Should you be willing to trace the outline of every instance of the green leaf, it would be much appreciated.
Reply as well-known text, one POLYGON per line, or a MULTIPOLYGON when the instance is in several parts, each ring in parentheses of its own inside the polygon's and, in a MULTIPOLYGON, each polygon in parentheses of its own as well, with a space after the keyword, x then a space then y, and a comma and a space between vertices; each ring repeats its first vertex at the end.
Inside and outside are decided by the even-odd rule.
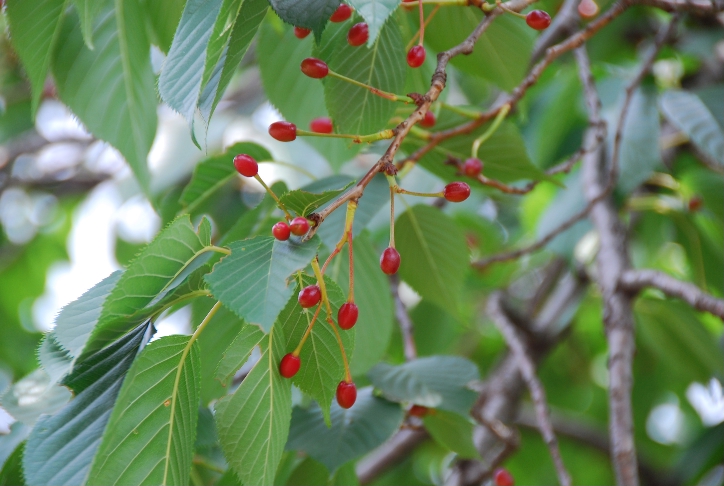
MULTIPOLYGON (((292 379, 293 383, 303 392, 315 400, 321 407, 325 419, 329 424, 329 411, 339 383, 344 377, 344 366, 335 332, 327 321, 329 316, 336 322, 336 314, 339 308, 345 301, 345 296, 341 289, 330 278, 324 278, 333 315, 328 316, 324 305, 300 354, 301 364, 300 370, 292 379)), ((295 350, 310 323, 316 308, 302 309, 295 298, 290 300, 282 312, 276 325, 284 329, 286 340, 286 352, 290 353, 295 350)), ((338 329, 347 357, 353 356, 355 343, 355 329, 345 330, 338 329)), ((315 278, 305 275, 299 285, 301 288, 317 283, 315 278)))
POLYGON ((281 329, 275 327, 270 330, 268 335, 262 340, 263 351, 260 359, 234 393, 218 401, 216 405, 216 420, 220 443, 226 459, 239 476, 243 484, 269 485, 273 483, 277 467, 281 459, 288 433, 291 416, 291 382, 282 377, 278 371, 278 365, 284 353, 284 337, 281 329))
POLYGON ((189 0, 186 4, 172 44, 160 75, 159 82, 159 92, 162 98, 168 105, 186 118, 190 123, 193 119, 201 89, 207 48, 216 20, 219 15, 223 0, 189 0))
POLYGON ((0 486, 24 486, 26 483, 22 468, 22 458, 24 451, 25 443, 23 442, 17 446, 10 456, 4 462, 0 471, 0 486))
POLYGON ((269 2, 276 13, 282 20, 292 25, 309 29, 314 31, 317 42, 321 39, 322 32, 329 18, 339 5, 339 0, 269 0, 269 2))
POLYGON ((9 0, 6 7, 11 35, 10 39, 16 52, 23 64, 32 86, 31 112, 35 113, 38 107, 50 66, 52 52, 57 42, 62 25, 64 11, 66 4, 66 0, 9 0))
MULTIPOLYGON (((465 56, 458 56, 452 59, 452 64, 466 73, 481 77, 494 83, 501 88, 508 91, 515 87, 523 78, 528 68, 535 34, 525 23, 511 15, 503 15, 492 22, 475 45, 473 53, 465 56)), ((441 52, 461 43, 480 22, 483 14, 477 9, 441 8, 436 15, 433 25, 444 26, 455 26, 455 29, 436 28, 426 29, 425 40, 436 52, 441 52)))
POLYGON ((307 216, 348 189, 353 184, 350 182, 338 189, 330 190, 319 193, 315 193, 302 189, 290 191, 284 194, 280 198, 281 202, 288 209, 301 216, 307 216))
POLYGON ((288 486, 320 486, 329 484, 330 477, 326 467, 320 463, 311 458, 307 457, 294 469, 285 484, 288 486))
POLYGON ((232 341, 224 352, 223 356, 216 370, 216 379, 220 381, 223 386, 227 386, 231 381, 236 373, 244 364, 248 359, 253 350, 261 341, 265 336, 263 332, 257 326, 245 325, 233 341, 232 341))
POLYGON ((185 4, 185 0, 143 0, 142 4, 147 17, 150 21, 152 34, 152 42, 158 46, 164 53, 168 53, 170 49, 176 29, 181 17, 185 4))
POLYGON ((400 4, 400 0, 350 0, 349 3, 364 19, 368 25, 369 35, 367 46, 372 46, 385 22, 392 13, 400 4))
POLYGON ((74 357, 79 356, 85 346, 87 340, 97 323, 101 315, 103 304, 109 294, 115 287, 122 274, 122 271, 116 271, 86 292, 80 297, 63 308, 56 319, 53 333, 56 341, 74 357))
POLYGON ((186 212, 191 213, 204 202, 221 189, 238 175, 233 163, 234 156, 240 154, 248 154, 258 161, 272 160, 271 154, 264 148, 254 143, 248 142, 241 142, 229 147, 224 154, 210 157, 200 162, 195 168, 191 180, 186 186, 179 201, 184 207, 186 212))
POLYGON ((23 462, 27 481, 31 484, 80 484, 84 483, 125 376, 139 350, 147 339, 149 324, 144 324, 106 348, 93 354, 77 365, 73 373, 63 383, 72 389, 76 396, 56 414, 42 416, 29 436, 23 462))
POLYGON ((196 431, 200 393, 200 359, 198 346, 193 337, 174 335, 161 338, 149 344, 138 356, 124 381, 88 478, 88 484, 188 485, 196 431))
MULTIPOLYGON (((337 35, 324 41, 334 43, 335 49, 328 62, 329 68, 339 74, 388 92, 399 94, 404 88, 406 76, 404 44, 397 23, 391 20, 386 23, 377 39, 370 47, 364 46, 354 47, 344 40, 345 30, 339 30, 337 35)), ((336 125, 341 133, 366 135, 384 129, 397 107, 396 103, 373 94, 368 90, 336 78, 328 77, 324 80, 325 99, 327 108, 336 125)))
POLYGON ((264 332, 268 332, 291 296, 295 285, 287 283, 288 277, 293 273, 307 266, 315 255, 319 244, 319 239, 314 238, 308 242, 302 243, 295 239, 280 241, 272 237, 260 237, 229 244, 232 254, 223 258, 206 278, 213 295, 227 307, 248 323, 260 326, 264 332))
POLYGON ((139 184, 147 195, 150 191, 150 178, 146 160, 155 135, 157 121, 156 112, 157 102, 150 60, 150 44, 146 34, 144 19, 138 0, 115 0, 116 8, 105 8, 95 21, 93 31, 96 47, 92 51, 84 44, 77 18, 73 15, 65 22, 57 43, 58 47, 54 55, 53 71, 60 99, 67 105, 93 135, 109 143, 119 150, 129 164, 139 184))
MULTIPOLYGON (((196 265, 197 257, 209 256, 204 254, 208 249, 208 231, 203 228, 209 223, 200 224, 198 234, 194 229, 188 216, 181 216, 163 229, 121 276, 116 285, 105 300, 101 316, 86 345, 85 352, 96 349, 122 335, 137 323, 146 319, 150 314, 146 308, 160 303, 160 296, 180 283, 185 273, 196 265)), ((201 280, 196 278, 197 284, 201 280)))
POLYGON ((72 358, 57 342, 53 331, 46 334, 38 350, 38 358, 42 368, 48 373, 51 381, 55 383, 59 382, 70 371, 72 364, 72 358))
POLYGON ((331 428, 327 427, 319 407, 314 403, 308 409, 294 408, 292 415, 292 422, 287 449, 302 451, 326 466, 330 472, 334 472, 342 465, 365 454, 383 443, 398 429, 403 417, 402 409, 396 404, 374 396, 371 386, 359 390, 355 404, 349 409, 343 409, 335 401, 331 408, 331 428))
MULTIPOLYGON (((389 280, 379 269, 379 257, 371 241, 368 233, 364 232, 353 240, 354 274, 354 289, 355 301, 359 308, 358 322, 355 326, 356 334, 355 338, 356 346, 350 365, 353 375, 363 375, 386 354, 393 330, 393 307, 389 280)), ((341 287, 345 289, 349 287, 349 265, 348 250, 346 246, 330 266, 330 274, 341 287)))
POLYGON ((443 446, 457 453, 461 458, 468 459, 479 459, 480 456, 473 442, 473 436, 474 424, 469 420, 455 413, 448 412, 441 410, 436 410, 427 415, 423 420, 427 430, 434 439, 443 446))
POLYGON ((464 234, 456 223, 438 209, 425 205, 416 205, 401 215, 395 223, 395 238, 396 246, 401 256, 400 277, 412 287, 423 297, 447 309, 457 310, 459 301, 460 293, 469 264, 468 250, 464 234))
POLYGON ((73 0, 79 17, 82 34, 86 45, 90 50, 94 49, 93 38, 93 22, 95 18, 100 12, 104 4, 104 1, 94 0, 73 0))
POLYGON ((403 401, 427 407, 448 410, 467 416, 478 394, 467 387, 470 382, 479 379, 479 373, 476 365, 465 358, 454 356, 432 356, 414 360, 395 367, 382 362, 369 371, 368 376, 376 388, 380 389, 390 400, 403 401))
MULTIPOLYGON (((307 127, 314 118, 328 116, 324 100, 324 88, 320 81, 300 74, 300 64, 303 59, 313 55, 313 39, 309 37, 300 40, 295 37, 291 26, 283 25, 275 16, 269 15, 266 21, 262 23, 256 48, 261 77, 265 93, 270 101, 286 119, 292 121, 300 128, 307 127)), ((345 140, 320 137, 306 137, 303 141, 316 149, 333 167, 338 168, 345 162, 351 159, 361 148, 361 144, 351 144, 345 140)), ((327 32, 340 28, 335 23, 327 32)))
POLYGON ((698 96, 688 92, 675 90, 663 92, 660 102, 661 109, 665 117, 685 134, 696 147, 712 160, 724 166, 724 134, 711 113, 698 96))

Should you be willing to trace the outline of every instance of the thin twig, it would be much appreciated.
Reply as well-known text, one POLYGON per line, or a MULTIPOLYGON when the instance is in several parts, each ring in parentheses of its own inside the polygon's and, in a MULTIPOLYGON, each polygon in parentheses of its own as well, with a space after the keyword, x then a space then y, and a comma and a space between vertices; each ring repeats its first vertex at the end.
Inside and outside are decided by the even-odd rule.
POLYGON ((391 289, 395 307, 395 315, 399 324, 402 336, 404 349, 405 361, 411 361, 417 359, 417 350, 413 335, 414 332, 411 318, 408 313, 407 308, 400 298, 399 291, 400 280, 398 275, 390 275, 391 289))
POLYGON ((681 299, 695 309, 710 313, 724 320, 724 299, 717 298, 705 292, 695 285, 687 282, 681 281, 671 276, 659 271, 644 269, 642 270, 628 270, 623 273, 619 281, 621 287, 630 292, 638 292, 647 287, 656 288, 668 296, 681 299))
POLYGON ((496 292, 488 299, 487 312, 503 335, 511 351, 515 357, 524 380, 530 392, 541 433, 552 457, 559 482, 562 486, 571 486, 571 478, 563 462, 556 437, 550 420, 549 411, 543 386, 536 374, 536 368, 525 343, 515 326, 508 317, 502 306, 502 292, 496 292))

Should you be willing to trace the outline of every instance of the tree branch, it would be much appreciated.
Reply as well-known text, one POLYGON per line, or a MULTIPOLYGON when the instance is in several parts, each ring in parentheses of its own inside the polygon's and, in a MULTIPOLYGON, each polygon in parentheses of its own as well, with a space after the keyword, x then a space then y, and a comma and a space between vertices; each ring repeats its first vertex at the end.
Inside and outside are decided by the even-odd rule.
POLYGON ((404 354, 406 361, 411 361, 417 359, 417 352, 413 334, 414 332, 412 322, 405 305, 400 298, 399 293, 399 289, 400 281, 399 276, 396 274, 390 276, 391 289, 395 307, 395 315, 400 327, 403 341, 404 350, 404 354))
POLYGON ((356 473, 361 485, 364 485, 372 481, 386 470, 400 462, 421 443, 430 436, 425 429, 404 429, 399 431, 385 443, 370 454, 359 461, 356 466, 356 473))
POLYGON ((523 378, 530 392, 534 406, 540 431, 552 457, 559 481, 562 486, 571 486, 571 477, 564 465, 550 419, 544 388, 536 374, 535 365, 523 340, 515 326, 509 319, 502 306, 502 292, 496 292, 488 299, 487 312, 503 335, 515 358, 523 378))
POLYGON ((626 270, 621 276, 619 282, 620 286, 627 291, 635 293, 640 291, 647 287, 652 287, 658 289, 668 296, 681 299, 694 308, 701 311, 708 312, 724 320, 724 299, 717 298, 705 292, 695 285, 687 282, 681 281, 671 276, 659 271, 645 269, 643 270, 626 270))

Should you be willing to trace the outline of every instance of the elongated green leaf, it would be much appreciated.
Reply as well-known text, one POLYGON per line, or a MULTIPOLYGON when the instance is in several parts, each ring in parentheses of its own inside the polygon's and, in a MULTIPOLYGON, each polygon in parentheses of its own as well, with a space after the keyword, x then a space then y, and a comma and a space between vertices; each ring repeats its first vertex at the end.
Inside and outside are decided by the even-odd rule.
POLYGON ((61 29, 66 0, 8 0, 7 5, 7 12, 11 35, 10 38, 31 82, 32 90, 31 113, 36 112, 44 87, 50 65, 52 53, 61 29))
MULTIPOLYGON (((370 240, 368 233, 364 232, 353 240, 354 274, 354 297, 359 309, 358 321, 355 327, 356 333, 355 339, 356 345, 350 364, 353 375, 364 374, 386 354, 393 330, 393 305, 388 278, 379 269, 379 256, 370 240)), ((330 274, 343 289, 349 288, 349 269, 348 248, 346 247, 338 257, 339 262, 335 261, 330 274)))
POLYGON ((146 307, 158 303, 158 296, 182 282, 182 277, 187 269, 192 268, 197 257, 203 257, 209 244, 208 222, 202 223, 197 234, 193 227, 188 216, 181 216, 159 233, 122 275, 104 303, 102 312, 97 325, 87 343, 86 351, 95 349, 115 339, 126 332, 138 322, 148 317, 148 312, 143 312, 146 307))
POLYGON ((463 232, 450 218, 440 211, 432 207, 418 204, 402 214, 397 221, 395 226, 396 244, 401 256, 400 276, 423 297, 445 308, 456 310, 459 300, 459 296, 468 266, 468 250, 463 232))
POLYGON ((329 18, 339 5, 339 0, 270 0, 271 6, 280 18, 291 25, 306 28, 314 31, 317 42, 321 39, 322 32, 329 18))
POLYGON ((258 362, 234 393, 220 400, 216 405, 216 420, 220 443, 225 456, 243 483, 263 486, 272 484, 282 455, 289 430, 291 415, 291 382, 280 375, 278 369, 279 363, 284 353, 284 337, 281 329, 273 328, 262 341, 263 352, 258 362))
POLYGON ((229 244, 232 253, 220 261, 206 278, 213 295, 227 307, 248 323, 259 325, 265 333, 269 331, 292 294, 294 285, 287 282, 289 276, 296 271, 306 267, 315 255, 319 244, 319 239, 315 238, 303 244, 296 240, 280 241, 272 237, 260 237, 229 244))
POLYGON ((54 331, 46 334, 38 350, 38 358, 42 368, 48 373, 51 381, 57 383, 70 371, 72 364, 72 358, 59 344, 55 338, 54 331))
POLYGON ((15 448, 15 449, 4 462, 0 471, 0 486, 23 486, 26 484, 22 468, 22 458, 24 451, 25 443, 23 442, 15 448))
MULTIPOLYGON (((344 365, 336 334, 328 322, 326 309, 324 305, 299 356, 301 360, 301 368, 292 381, 302 391, 317 401, 328 424, 330 407, 335 395, 337 386, 344 377, 344 365)), ((316 309, 302 309, 296 299, 291 299, 281 314, 276 325, 283 327, 286 338, 286 351, 291 352, 295 350, 306 330, 316 309)), ((333 314, 331 318, 336 321, 338 309, 345 302, 345 297, 341 289, 331 279, 325 278, 326 287, 333 314)), ((347 356, 353 356, 354 350, 356 329, 344 330, 335 327, 339 333, 347 356)), ((300 287, 316 284, 315 278, 304 275, 300 287)))
POLYGON ((368 25, 369 33, 368 46, 372 46, 385 22, 392 13, 400 4, 400 0, 350 0, 349 4, 354 7, 363 18, 368 25))
POLYGON ((180 20, 185 4, 185 0, 143 0, 143 7, 150 22, 153 34, 151 40, 155 44, 165 53, 169 52, 177 26, 180 20))
POLYGON ((88 479, 88 484, 188 485, 195 438, 200 394, 200 358, 197 343, 188 336, 166 336, 151 343, 143 350, 133 364, 122 386, 88 479))
POLYGON ((200 86, 205 86, 209 81, 227 46, 240 9, 245 0, 222 0, 219 10, 212 28, 206 49, 204 64, 200 86))
POLYGON ((476 398, 476 394, 466 386, 471 382, 480 378, 476 365, 465 358, 453 356, 432 356, 411 361, 398 366, 394 366, 384 363, 379 364, 369 371, 368 376, 376 388, 378 388, 389 398, 396 401, 404 401, 432 408, 438 408, 453 411, 467 416, 476 398))
POLYGON ((213 156, 202 161, 196 166, 191 180, 185 188, 179 201, 185 208, 187 212, 191 213, 201 204, 232 180, 238 174, 233 164, 233 157, 239 154, 248 154, 258 161, 269 160, 273 158, 266 149, 254 143, 242 142, 229 147, 224 154, 213 156))
POLYGON ((290 191, 280 197, 282 204, 298 215, 303 216, 307 216, 326 203, 337 197, 352 185, 352 182, 342 186, 338 189, 325 191, 320 193, 315 193, 301 189, 290 191))
POLYGON ((261 341, 265 336, 263 332, 256 326, 246 325, 229 345, 225 351, 219 364, 216 371, 216 379, 220 381, 223 386, 227 386, 236 373, 248 359, 252 351, 261 341))
POLYGON ((461 458, 474 459, 478 459, 480 456, 473 442, 473 436, 474 424, 469 420, 455 413, 448 412, 441 410, 435 410, 424 418, 425 427, 435 440, 445 447, 457 453, 461 458))
POLYGON ((372 388, 366 387, 358 391, 357 401, 351 409, 342 409, 336 402, 332 404, 331 413, 332 426, 328 429, 319 408, 315 403, 307 409, 295 408, 292 415, 292 422, 287 449, 303 451, 326 466, 331 473, 342 465, 370 451, 384 442, 398 429, 403 417, 402 409, 398 405, 374 396, 372 388))
POLYGON ((122 275, 122 271, 116 271, 94 286, 80 297, 63 308, 56 319, 53 331, 56 341, 74 357, 78 356, 83 349, 88 338, 95 327, 101 314, 104 301, 113 289, 122 275))
MULTIPOLYGON (((331 42, 335 47, 328 63, 330 69, 342 75, 388 92, 399 93, 404 88, 406 75, 404 44, 397 23, 389 20, 382 29, 378 38, 370 47, 365 46, 353 47, 343 38, 346 34, 343 29, 325 42, 331 42)), ((327 108, 336 125, 341 133, 356 134, 370 134, 383 129, 395 111, 397 103, 372 94, 367 90, 336 78, 327 77, 324 81, 325 99, 327 108)))
MULTIPOLYGON (((300 64, 302 60, 313 55, 313 40, 311 36, 300 40, 294 36, 292 27, 281 23, 276 17, 269 15, 261 27, 257 46, 258 60, 264 90, 269 100, 287 120, 294 122, 299 128, 306 128, 314 118, 328 116, 328 112, 325 106, 323 85, 320 81, 300 74, 300 64)), ((346 140, 317 137, 306 137, 303 142, 308 143, 324 156, 333 167, 337 168, 354 156, 361 148, 361 144, 351 144, 346 140)), ((342 28, 341 24, 330 26, 325 33, 325 43, 330 31, 335 31, 342 28)))
POLYGON ((661 96, 660 107, 665 117, 673 124, 687 135, 693 144, 707 156, 720 165, 724 165, 724 134, 714 117, 700 98, 693 94, 683 91, 671 90, 666 92, 661 96))
POLYGON ((96 0, 73 0, 80 20, 81 29, 85 43, 89 49, 94 49, 93 38, 93 21, 102 9, 104 2, 96 0))
POLYGON ((106 348, 91 355, 77 366, 73 373, 64 381, 75 393, 75 398, 56 414, 42 416, 29 436, 23 462, 27 481, 31 484, 59 485, 84 483, 125 376, 148 334, 149 325, 144 324, 106 348))
POLYGON ((96 49, 90 50, 84 44, 76 16, 72 16, 65 22, 58 40, 58 45, 53 64, 53 72, 60 98, 96 137, 106 141, 119 150, 129 164, 141 187, 147 194, 150 190, 150 180, 146 159, 155 135, 157 121, 154 77, 150 62, 150 44, 147 38, 141 9, 138 0, 116 0, 116 7, 104 8, 94 23, 93 34, 96 49))

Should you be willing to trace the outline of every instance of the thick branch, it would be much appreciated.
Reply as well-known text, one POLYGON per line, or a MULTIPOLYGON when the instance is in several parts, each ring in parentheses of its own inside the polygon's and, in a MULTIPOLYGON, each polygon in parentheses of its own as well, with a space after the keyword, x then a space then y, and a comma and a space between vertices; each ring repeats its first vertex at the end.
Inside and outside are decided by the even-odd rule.
POLYGON ((668 296, 681 299, 697 310, 708 312, 724 320, 724 299, 717 298, 705 292, 695 285, 687 282, 681 281, 660 271, 646 270, 627 270, 622 274, 619 282, 621 287, 627 291, 635 293, 640 291, 647 287, 652 287, 658 289, 668 296))
POLYGON ((536 374, 535 365, 523 340, 515 326, 509 319, 502 306, 502 292, 496 292, 489 298, 487 309, 489 315, 503 335, 515 358, 524 380, 530 392, 535 409, 540 431, 552 457, 559 481, 562 486, 571 486, 571 478, 563 463, 558 444, 550 419, 549 411, 543 386, 536 374))
POLYGON ((356 466, 356 471, 360 484, 364 485, 370 482, 391 467, 399 463, 421 443, 430 436, 425 429, 405 429, 398 432, 380 447, 358 462, 356 466))

